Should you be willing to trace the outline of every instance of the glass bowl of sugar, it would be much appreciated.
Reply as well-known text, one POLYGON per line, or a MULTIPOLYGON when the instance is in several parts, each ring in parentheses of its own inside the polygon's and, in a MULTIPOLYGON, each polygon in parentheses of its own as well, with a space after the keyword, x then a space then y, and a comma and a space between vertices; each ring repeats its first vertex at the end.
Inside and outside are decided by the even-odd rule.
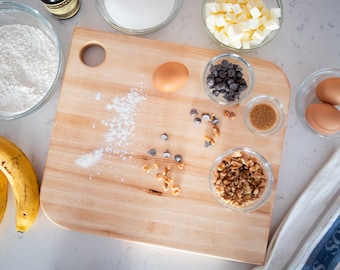
POLYGON ((151 33, 159 30, 166 26, 174 20, 178 13, 182 5, 183 0, 165 0, 161 1, 157 0, 146 0, 142 1, 138 0, 129 0, 125 1, 113 0, 95 0, 96 6, 103 18, 115 29, 121 32, 132 35, 138 35, 151 33))
POLYGON ((12 2, 0 2, 0 111, 0 120, 9 120, 22 117, 34 112, 43 106, 51 97, 54 93, 59 83, 63 68, 63 60, 61 44, 56 33, 51 25, 39 12, 24 4, 12 2))

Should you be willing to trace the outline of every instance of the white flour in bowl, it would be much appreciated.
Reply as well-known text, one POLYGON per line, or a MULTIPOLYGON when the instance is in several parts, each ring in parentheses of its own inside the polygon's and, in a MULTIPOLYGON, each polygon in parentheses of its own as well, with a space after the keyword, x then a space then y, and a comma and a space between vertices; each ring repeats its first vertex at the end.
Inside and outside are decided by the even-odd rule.
POLYGON ((44 32, 37 28, 32 26, 19 24, 8 25, 0 26, 0 114, 5 115, 9 115, 18 114, 31 108, 39 102, 44 97, 51 86, 57 74, 59 60, 57 49, 49 38, 44 32))

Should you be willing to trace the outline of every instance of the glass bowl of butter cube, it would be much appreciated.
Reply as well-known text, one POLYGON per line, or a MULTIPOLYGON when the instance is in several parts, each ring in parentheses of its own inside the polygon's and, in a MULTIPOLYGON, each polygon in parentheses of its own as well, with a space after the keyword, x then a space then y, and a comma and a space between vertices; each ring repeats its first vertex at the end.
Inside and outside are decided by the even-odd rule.
POLYGON ((202 14, 206 30, 214 41, 223 47, 232 50, 240 52, 252 51, 258 49, 271 41, 278 33, 282 25, 283 13, 283 6, 281 0, 218 0, 214 1, 210 0, 205 0, 202 4, 202 14))

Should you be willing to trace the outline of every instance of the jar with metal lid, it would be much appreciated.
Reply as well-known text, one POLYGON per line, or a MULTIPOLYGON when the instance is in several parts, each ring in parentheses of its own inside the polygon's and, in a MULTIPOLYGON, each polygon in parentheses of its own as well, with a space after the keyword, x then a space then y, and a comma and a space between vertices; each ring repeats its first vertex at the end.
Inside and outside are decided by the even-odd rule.
POLYGON ((43 3, 45 7, 55 18, 60 19, 68 19, 76 15, 80 8, 80 0, 41 0, 43 3))

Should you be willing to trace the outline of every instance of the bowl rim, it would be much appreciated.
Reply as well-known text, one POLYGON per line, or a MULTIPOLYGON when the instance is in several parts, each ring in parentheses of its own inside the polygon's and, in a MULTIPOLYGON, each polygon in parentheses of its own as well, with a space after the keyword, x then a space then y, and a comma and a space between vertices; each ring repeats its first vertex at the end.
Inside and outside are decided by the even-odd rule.
POLYGON ((239 104, 253 91, 255 83, 255 74, 254 70, 252 66, 246 59, 239 55, 234 53, 222 53, 211 58, 208 62, 204 68, 202 75, 202 86, 204 90, 204 91, 211 100, 221 105, 230 106, 234 105, 239 104), (211 66, 212 63, 218 60, 224 58, 231 58, 237 61, 239 61, 246 66, 247 71, 249 74, 249 80, 247 83, 248 85, 246 90, 245 91, 244 95, 239 99, 231 102, 218 100, 212 95, 206 84, 206 75, 211 66))
MULTIPOLYGON (((310 127, 306 120, 304 116, 305 114, 305 110, 301 104, 306 93, 305 88, 311 83, 318 81, 318 83, 325 79, 333 77, 336 77, 332 75, 337 75, 340 79, 340 68, 332 68, 326 67, 328 68, 322 68, 315 71, 308 75, 299 86, 295 99, 295 108, 297 117, 302 125, 309 133, 317 136, 324 139, 340 139, 340 131, 334 134, 328 135, 319 133, 310 127), (316 80, 324 75, 328 75, 320 80, 316 80)), ((340 106, 335 106, 338 107, 340 106)))
MULTIPOLYGON (((13 114, 0 114, 0 120, 12 120, 26 116, 31 114, 39 109, 50 100, 50 99, 54 94, 60 82, 60 79, 62 75, 64 67, 64 62, 61 42, 55 30, 51 24, 40 12, 33 8, 25 4, 17 2, 0 1, 0 10, 18 11, 26 13, 37 19, 47 28, 54 40, 50 40, 55 46, 58 56, 58 61, 59 61, 56 74, 54 79, 50 87, 42 98, 33 106, 22 112, 17 113, 13 114)), ((48 38, 52 38, 49 35, 48 38)))
POLYGON ((261 95, 254 96, 251 100, 248 101, 245 107, 244 112, 244 120, 248 129, 253 133, 262 136, 271 135, 279 131, 282 127, 284 123, 285 119, 285 115, 286 113, 283 105, 278 98, 275 97, 270 95, 265 94, 261 94, 261 95), (276 124, 271 129, 262 131, 257 129, 253 127, 249 120, 249 115, 250 111, 253 106, 262 102, 263 101, 267 101, 275 106, 275 111, 279 113, 279 116, 278 114, 279 119, 276 124))
POLYGON ((175 19, 179 12, 183 3, 183 0, 175 0, 175 3, 173 8, 169 16, 161 23, 155 26, 147 28, 139 29, 131 29, 118 25, 111 21, 113 19, 108 13, 103 2, 105 0, 94 0, 95 5, 98 10, 100 14, 109 25, 120 32, 130 35, 143 35, 152 33, 157 31, 160 30, 168 25, 175 19))
POLYGON ((248 52, 252 52, 263 47, 264 46, 268 44, 277 36, 281 29, 283 24, 284 12, 284 8, 282 0, 275 0, 278 4, 281 9, 281 16, 279 19, 279 29, 273 31, 269 38, 267 37, 263 40, 266 42, 262 42, 256 46, 252 47, 248 49, 239 48, 239 49, 225 44, 218 40, 208 28, 207 26, 205 13, 206 14, 205 8, 205 4, 208 2, 214 2, 212 1, 206 0, 202 0, 201 11, 201 15, 203 19, 204 27, 206 31, 213 40, 220 46, 225 49, 228 49, 232 51, 238 52, 242 52, 246 53, 248 52))
POLYGON ((214 161, 211 167, 209 174, 209 184, 210 190, 213 196, 218 203, 225 208, 230 211, 243 213, 246 212, 251 212, 256 210, 263 206, 267 202, 270 197, 272 193, 274 182, 274 178, 273 171, 270 164, 266 158, 261 154, 257 151, 251 148, 247 147, 234 147, 236 148, 231 148, 227 150, 218 156, 214 161), (236 151, 243 151, 252 156, 254 156, 260 161, 262 166, 264 170, 267 174, 267 184, 266 189, 262 196, 257 200, 253 203, 248 206, 244 207, 235 207, 229 204, 224 202, 219 195, 215 192, 213 182, 214 178, 213 176, 216 166, 223 160, 225 156, 230 155, 236 151))

